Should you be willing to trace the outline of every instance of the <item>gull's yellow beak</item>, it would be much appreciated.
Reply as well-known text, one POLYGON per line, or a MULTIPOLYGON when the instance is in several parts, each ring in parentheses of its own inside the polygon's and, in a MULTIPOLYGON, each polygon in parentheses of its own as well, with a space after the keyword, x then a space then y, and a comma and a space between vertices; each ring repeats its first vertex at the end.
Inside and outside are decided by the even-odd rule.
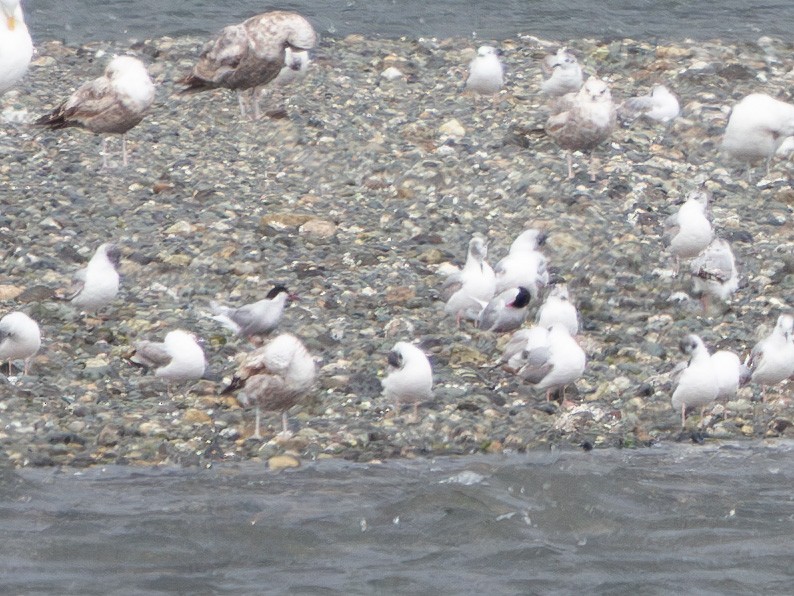
POLYGON ((16 23, 15 17, 12 14, 11 16, 7 16, 7 23, 8 29, 12 31, 15 29, 16 23))

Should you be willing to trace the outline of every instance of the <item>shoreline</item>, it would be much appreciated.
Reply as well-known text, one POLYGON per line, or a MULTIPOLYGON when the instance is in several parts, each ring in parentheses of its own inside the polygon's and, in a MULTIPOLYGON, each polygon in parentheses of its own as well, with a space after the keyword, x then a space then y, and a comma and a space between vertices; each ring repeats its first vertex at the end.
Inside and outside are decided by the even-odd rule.
MULTIPOLYGON (((299 460, 333 456, 356 460, 528 450, 544 444, 631 447, 676 440, 794 437, 794 410, 788 385, 772 390, 781 397, 764 406, 750 400, 754 387, 742 389, 737 400, 710 409, 705 432, 681 435, 670 401, 670 371, 683 357, 675 348, 684 333, 699 333, 712 350, 727 348, 744 355, 790 305, 794 270, 789 162, 778 160, 762 184, 750 185, 715 155, 729 106, 752 90, 782 96, 794 72, 791 44, 678 43, 660 46, 629 40, 570 42, 587 70, 609 78, 616 101, 644 92, 659 79, 680 96, 683 114, 668 130, 641 123, 619 130, 597 151, 602 171, 591 185, 578 155, 576 180, 565 181, 564 157, 550 140, 533 132, 545 121, 538 60, 552 45, 526 39, 505 40, 506 90, 494 101, 460 95, 473 46, 470 40, 395 40, 352 37, 323 40, 307 79, 290 95, 287 120, 240 121, 234 94, 225 90, 176 98, 173 83, 193 63, 203 38, 144 40, 131 49, 146 62, 158 87, 155 107, 129 134, 130 168, 98 172, 100 138, 80 130, 42 131, 18 122, 3 126, 0 147, 6 155, 0 181, 10 192, 0 202, 0 230, 5 248, 0 280, 0 313, 23 309, 41 324, 44 343, 27 376, 12 386, 0 377, 0 446, 7 465, 203 465, 220 460, 266 459, 286 452, 299 460), (570 287, 584 324, 580 339, 589 364, 570 399, 577 406, 554 408, 499 369, 490 370, 503 342, 443 317, 436 267, 443 262, 462 264, 470 235, 479 231, 490 239, 489 262, 495 263, 526 224, 542 226, 550 235, 545 254, 570 287), (205 315, 210 300, 239 305, 256 299, 279 281, 302 296, 287 312, 279 330, 297 333, 321 364, 314 404, 289 411, 295 437, 285 444, 248 442, 254 415, 219 393, 233 369, 233 354, 248 348, 205 315), (692 304, 669 302, 670 294, 692 291, 689 279, 668 277, 661 226, 695 182, 704 181, 714 193, 712 220, 736 253, 742 282, 724 313, 703 317, 692 304), (162 383, 125 361, 135 339, 157 339, 178 326, 203 337, 211 375, 186 394, 169 400, 162 383), (111 238, 121 242, 123 290, 104 320, 83 321, 70 306, 50 299, 97 246, 111 238), (395 416, 379 393, 387 351, 396 341, 418 339, 434 364, 435 398, 420 405, 417 425, 395 416), (380 76, 391 65, 406 76, 390 81, 380 76)), ((5 113, 27 122, 51 109, 78 85, 98 75, 119 44, 98 42, 79 47, 43 43, 25 80, 0 100, 5 113)), ((262 418, 266 437, 279 429, 278 415, 262 418)), ((120 140, 113 138, 111 160, 119 160, 120 140)))

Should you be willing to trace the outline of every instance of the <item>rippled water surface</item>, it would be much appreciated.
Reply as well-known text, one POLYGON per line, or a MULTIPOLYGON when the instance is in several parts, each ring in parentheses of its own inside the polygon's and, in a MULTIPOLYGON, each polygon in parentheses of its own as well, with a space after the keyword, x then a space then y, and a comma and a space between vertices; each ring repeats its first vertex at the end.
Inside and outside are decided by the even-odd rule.
POLYGON ((631 594, 678 593, 790 593, 794 544, 794 442, 696 447, 677 445, 637 451, 545 452, 521 456, 483 456, 433 460, 393 461, 378 466, 326 461, 278 474, 265 471, 261 464, 229 465, 206 470, 114 468, 64 471, 37 469, 4 472, 0 486, 0 593, 118 594, 122 593, 459 594, 598 593, 631 594))
POLYGON ((429 2, 418 0, 297 0, 269 4, 251 0, 220 2, 213 0, 23 0, 35 39, 64 39, 73 43, 97 40, 144 38, 191 33, 211 34, 224 26, 273 8, 293 9, 309 16, 321 33, 337 36, 355 33, 386 36, 437 37, 476 35, 484 39, 501 39, 525 33, 549 39, 565 40, 579 37, 652 39, 658 37, 676 39, 688 37, 699 39, 755 40, 761 35, 774 35, 788 39, 794 22, 794 4, 788 0, 771 0, 761 3, 736 0, 501 0, 495 3, 476 0, 448 0, 429 2))

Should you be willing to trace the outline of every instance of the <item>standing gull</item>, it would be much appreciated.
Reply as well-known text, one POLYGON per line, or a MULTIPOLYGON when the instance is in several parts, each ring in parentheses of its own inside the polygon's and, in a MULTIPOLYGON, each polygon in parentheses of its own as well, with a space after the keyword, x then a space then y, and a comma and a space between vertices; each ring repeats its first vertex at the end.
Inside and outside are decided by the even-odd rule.
POLYGON ((237 91, 241 115, 245 116, 245 103, 242 91, 252 89, 253 119, 259 119, 259 110, 256 100, 257 88, 267 84, 277 77, 286 65, 286 48, 299 52, 310 50, 316 45, 317 37, 313 27, 303 16, 293 12, 274 11, 252 17, 240 24, 224 27, 217 39, 207 43, 191 73, 179 82, 186 86, 183 93, 219 88, 233 89, 237 91))
POLYGON ((8 91, 26 74, 32 57, 33 49, 32 41, 26 25, 19 0, 0 0, 0 60, 0 96, 8 91))
MULTIPOLYGON (((122 134, 122 159, 124 167, 128 165, 128 157, 126 143, 126 133, 141 122, 155 98, 155 87, 143 63, 136 58, 129 56, 116 56, 109 63, 103 76, 83 85, 51 113, 36 120, 35 124, 55 129, 70 127, 79 127, 98 134, 122 134)), ((103 137, 102 146, 103 168, 107 167, 107 137, 103 137)))
POLYGON ((193 335, 185 331, 177 329, 166 334, 163 342, 155 342, 144 340, 135 343, 135 352, 129 359, 134 363, 149 368, 155 368, 155 376, 170 381, 188 381, 200 379, 204 374, 206 363, 203 350, 193 335))
POLYGON ((247 338, 257 335, 266 335, 275 330, 281 320, 285 306, 291 300, 296 298, 284 285, 276 285, 268 293, 265 298, 259 301, 236 308, 227 307, 214 302, 210 305, 214 315, 213 319, 219 322, 225 327, 240 336, 247 338))
POLYGON ((466 90, 474 93, 486 95, 494 94, 500 91, 503 85, 503 68, 498 56, 497 50, 493 47, 489 46, 482 46, 477 50, 477 54, 470 64, 468 77, 466 81, 466 90))
POLYGON ((548 333, 547 341, 544 345, 524 350, 521 360, 523 364, 516 374, 530 384, 534 385, 537 389, 546 390, 546 400, 551 401, 551 394, 558 389, 562 390, 564 401, 564 390, 565 386, 576 381, 583 374, 586 363, 586 355, 574 338, 572 338, 566 327, 558 323, 552 326, 548 333))
POLYGON ((717 398, 730 398, 735 396, 740 386, 744 385, 750 378, 751 373, 748 367, 741 362, 738 355, 730 351, 724 350, 720 350, 711 355, 710 360, 718 382, 718 391, 717 398))
POLYGON ((71 293, 65 298, 81 310, 87 312, 94 312, 109 304, 118 295, 119 285, 119 275, 117 269, 120 264, 121 253, 116 245, 111 243, 104 243, 98 247, 86 267, 74 273, 71 293))
POLYGON ((709 197, 709 192, 702 190, 696 190, 689 193, 686 200, 676 213, 667 218, 665 222, 666 233, 670 238, 669 250, 675 258, 674 270, 677 275, 680 260, 695 257, 708 247, 713 237, 713 230, 706 213, 709 197))
POLYGON ((536 325, 528 328, 523 328, 516 331, 508 341, 504 348, 503 353, 499 360, 499 364, 505 364, 505 368, 511 372, 516 372, 526 363, 525 358, 525 352, 530 352, 536 348, 542 348, 548 345, 548 338, 549 332, 547 328, 541 327, 536 325))
POLYGON ((398 412, 400 405, 406 402, 412 402, 414 406, 413 416, 416 417, 419 401, 432 397, 432 369, 428 358, 420 348, 408 342, 397 342, 388 355, 388 375, 381 381, 384 395, 387 399, 391 400, 398 412))
POLYGON ((760 341, 754 346, 746 363, 751 372, 751 381, 761 385, 762 402, 765 400, 766 387, 783 382, 794 374, 794 317, 787 314, 779 315, 775 327, 770 335, 760 341))
POLYGON ((446 302, 445 307, 445 312, 455 316, 458 326, 462 318, 476 320, 482 308, 482 304, 490 301, 495 292, 495 280, 494 271, 485 260, 487 253, 487 243, 482 237, 475 235, 470 241, 465 265, 461 270, 451 265, 440 272, 447 275, 442 290, 442 295, 446 302))
POLYGON ((724 302, 738 288, 739 279, 734 256, 728 242, 720 238, 715 238, 704 251, 691 262, 691 272, 693 277, 695 294, 700 294, 704 311, 708 311, 709 301, 712 296, 724 302))
POLYGON ((40 330, 38 324, 26 314, 17 311, 4 315, 0 321, 0 362, 8 360, 8 375, 12 374, 12 360, 24 359, 24 375, 28 374, 30 361, 40 348, 41 342, 40 330))
MULTIPOLYGON (((567 151, 568 179, 572 179, 574 175, 573 170, 572 151, 590 151, 609 138, 615 126, 616 120, 616 109, 608 86, 603 80, 596 78, 589 78, 578 92, 565 95, 552 105, 552 115, 547 119, 545 130, 556 142, 561 147, 567 151)), ((591 181, 596 178, 591 171, 591 181)))
POLYGON ((533 300, 538 298, 541 288, 548 284, 549 280, 546 257, 537 249, 545 243, 547 237, 545 233, 537 229, 528 229, 519 234, 513 242, 507 255, 499 261, 494 269, 496 284, 496 292, 501 292, 511 288, 524 287, 529 291, 533 300))
POLYGON ((555 284, 537 314, 536 321, 537 325, 544 328, 548 328, 557 323, 561 324, 566 327, 571 336, 575 336, 579 330, 579 322, 577 309, 570 300, 569 293, 566 284, 555 284))
POLYGON ((251 438, 261 440, 260 427, 260 410, 281 412, 282 420, 282 432, 278 437, 287 439, 290 435, 287 426, 287 411, 296 404, 302 403, 315 381, 316 371, 314 360, 300 340, 291 334, 281 334, 262 347, 242 356, 240 364, 230 384, 222 393, 240 390, 237 400, 244 408, 254 403, 256 410, 255 431, 251 438))
POLYGON ((541 85, 542 93, 554 97, 559 97, 571 93, 577 93, 583 85, 583 75, 582 70, 575 56, 566 48, 560 48, 556 53, 547 55, 542 62, 541 66, 543 72, 547 77, 541 85))
POLYGON ((688 365, 681 373, 673 393, 671 402, 674 410, 681 413, 681 427, 685 426, 686 409, 690 407, 701 406, 702 409, 717 398, 720 388, 720 383, 712 363, 711 357, 708 350, 699 336, 690 333, 680 342, 680 350, 689 357, 688 365))
POLYGON ((496 295, 491 301, 487 303, 479 314, 477 324, 480 329, 497 333, 501 333, 515 330, 521 326, 527 318, 529 306, 531 299, 531 293, 525 287, 518 287, 505 290, 496 295))

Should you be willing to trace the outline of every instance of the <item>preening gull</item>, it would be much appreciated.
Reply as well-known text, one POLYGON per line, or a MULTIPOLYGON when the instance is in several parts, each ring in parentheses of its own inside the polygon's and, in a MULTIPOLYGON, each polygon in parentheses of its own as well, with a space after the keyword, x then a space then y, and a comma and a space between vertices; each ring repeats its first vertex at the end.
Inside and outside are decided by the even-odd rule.
POLYGON ((421 349, 410 343, 402 341, 396 343, 388 355, 388 375, 381 380, 384 396, 393 403, 398 412, 403 403, 409 402, 414 404, 414 415, 416 415, 419 401, 432 397, 432 369, 428 358, 421 349))
POLYGON ((577 93, 583 85, 583 75, 582 70, 575 56, 566 48, 560 48, 556 53, 547 55, 542 62, 541 67, 546 78, 541 85, 542 93, 554 97, 559 97, 571 93, 577 93))
MULTIPOLYGON (((285 50, 285 64, 282 68, 277 76, 266 86, 259 88, 254 92, 252 100, 256 106, 255 111, 261 110, 259 104, 262 97, 266 94, 268 89, 273 91, 274 93, 279 92, 283 93, 285 89, 305 78, 308 72, 308 68, 310 63, 310 56, 309 51, 305 50, 297 51, 287 46, 285 50)), ((283 109, 275 109, 271 112, 267 112, 268 116, 275 117, 282 116, 286 117, 286 111, 283 109)))
POLYGON ((24 20, 24 16, 19 0, 0 0, 0 96, 6 92, 19 82, 26 73, 32 57, 33 49, 32 40, 24 20))
POLYGON ((274 11, 251 17, 242 23, 225 27, 216 39, 207 43, 191 73, 179 82, 186 86, 183 93, 219 88, 237 90, 241 114, 245 117, 245 104, 242 92, 252 88, 253 118, 259 119, 259 110, 256 100, 257 88, 267 84, 277 77, 286 65, 286 48, 299 52, 311 50, 317 42, 316 32, 307 19, 297 13, 284 11, 274 11))
POLYGON ((674 410, 681 413, 681 427, 685 426, 686 408, 699 406, 703 408, 717 398, 720 389, 720 385, 707 348, 699 336, 690 333, 680 343, 680 350, 689 357, 688 365, 681 373, 673 393, 671 402, 674 410))
POLYGON ((658 122, 667 123, 677 118, 680 112, 680 106, 677 98, 666 86, 658 84, 653 86, 650 92, 646 95, 629 98, 619 107, 619 113, 622 119, 629 121, 642 117, 658 122))
MULTIPOLYGON (((36 120, 35 124, 55 129, 70 127, 79 127, 98 134, 122 134, 122 159, 124 167, 128 165, 126 141, 126 133, 141 122, 155 98, 155 88, 143 62, 131 56, 116 56, 109 63, 103 76, 83 85, 51 113, 36 120)), ((107 167, 107 137, 103 137, 102 145, 103 167, 107 167)))
POLYGON ((24 360, 24 375, 28 374, 30 361, 40 348, 41 342, 40 330, 38 324, 25 313, 16 311, 7 314, 0 319, 0 362, 7 361, 9 377, 12 372, 12 360, 24 360))
POLYGON ((285 333, 277 336, 262 347, 241 356, 240 364, 230 384, 222 393, 239 390, 237 399, 244 408, 254 403, 256 412, 255 431, 251 438, 261 439, 260 428, 260 410, 280 412, 282 419, 282 432, 278 437, 287 439, 290 435, 287 426, 287 412, 291 407, 303 402, 314 384, 316 376, 315 362, 301 341, 293 335, 285 333))
POLYGON ((546 400, 550 401, 552 393, 558 389, 562 389, 564 401, 564 390, 565 386, 578 380, 585 370, 586 356, 582 349, 570 334, 565 326, 558 323, 553 325, 548 333, 546 345, 524 350, 521 357, 522 366, 517 373, 523 380, 541 390, 546 390, 546 400))
POLYGON ((477 323, 479 328, 485 331, 500 333, 514 330, 520 327, 526 319, 531 299, 531 293, 525 287, 517 287, 505 290, 496 295, 491 301, 486 304, 479 315, 477 323))
POLYGON ((727 239, 715 238, 704 251, 699 254, 691 263, 691 272, 693 277, 695 294, 700 294, 704 310, 708 309, 710 296, 725 301, 738 288, 739 279, 734 256, 727 239))
POLYGON ((503 85, 503 68, 498 56, 496 48, 484 45, 478 48, 477 54, 470 64, 468 77, 466 81, 466 90, 476 93, 485 95, 494 94, 500 91, 503 85))
POLYGON ((794 136, 794 105, 773 98, 766 94, 756 93, 745 97, 733 107, 723 137, 721 148, 723 154, 747 166, 748 182, 751 178, 751 168, 753 164, 764 161, 768 172, 771 159, 784 141, 789 137, 794 136))
POLYGON ((188 381, 200 379, 204 374, 206 363, 203 350, 194 336, 186 331, 177 329, 169 332, 165 337, 163 342, 156 342, 144 340, 135 343, 135 353, 129 358, 132 362, 148 368, 154 368, 155 376, 170 381, 188 381))
POLYGON ((240 336, 247 338, 257 335, 266 335, 275 330, 281 320, 286 304, 291 300, 296 298, 284 285, 276 285, 268 293, 265 298, 259 301, 236 308, 227 307, 212 301, 210 305, 213 315, 213 319, 219 322, 225 327, 240 336))
POLYGON ((555 284, 539 310, 537 314, 536 321, 537 325, 544 328, 549 328, 553 325, 559 323, 566 327, 571 336, 575 336, 578 332, 579 328, 579 322, 577 309, 570 300, 568 289, 566 284, 555 284))
POLYGON ((501 292, 511 288, 522 287, 528 289, 533 299, 537 299, 541 290, 549 281, 546 257, 537 249, 545 243, 547 237, 545 233, 537 229, 532 228, 521 232, 512 243, 508 254, 498 262, 494 270, 496 282, 496 292, 501 292))
POLYGON ((450 266, 439 271, 446 276, 442 289, 442 296, 445 301, 445 312, 455 316, 458 326, 462 318, 477 320, 483 304, 491 300, 495 292, 495 280, 494 271, 485 260, 487 253, 487 242, 481 237, 475 234, 470 241, 465 266, 461 269, 450 266))
POLYGON ((785 313, 778 317, 775 327, 770 335, 760 341, 754 346, 746 363, 751 372, 751 381, 761 385, 763 401, 765 399, 766 387, 783 382, 794 374, 794 317, 785 313))
MULTIPOLYGON (((571 151, 590 151, 609 138, 616 124, 616 108, 612 101, 610 90, 603 80, 596 78, 589 78, 578 92, 565 95, 552 104, 552 113, 546 123, 545 130, 556 142, 561 147, 567 151, 568 175, 569 180, 574 177, 571 151)), ((591 172, 591 180, 595 174, 591 172)))
POLYGON ((113 301, 118 293, 119 287, 119 275, 117 269, 119 267, 121 254, 117 245, 110 243, 104 243, 98 247, 86 267, 77 271, 73 276, 73 282, 70 294, 64 297, 81 310, 87 312, 95 312, 113 301))

